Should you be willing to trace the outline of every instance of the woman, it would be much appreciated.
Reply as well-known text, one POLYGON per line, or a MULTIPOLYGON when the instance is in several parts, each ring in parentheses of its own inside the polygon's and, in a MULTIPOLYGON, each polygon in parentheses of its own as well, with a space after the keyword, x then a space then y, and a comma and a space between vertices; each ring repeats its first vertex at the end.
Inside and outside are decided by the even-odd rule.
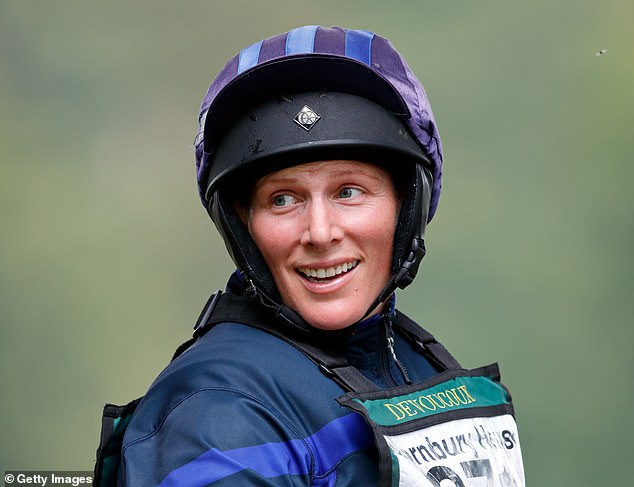
MULTIPOLYGON (((327 486, 438 485, 445 479, 462 486, 472 477, 486 477, 489 485, 524 485, 521 457, 510 397, 499 383, 495 366, 467 372, 427 333, 395 309, 394 290, 411 284, 424 253, 424 228, 436 210, 440 189, 442 155, 440 141, 424 89, 389 41, 370 32, 307 26, 255 43, 230 60, 209 88, 201 107, 200 130, 195 140, 200 196, 238 268, 224 292, 213 295, 199 319, 194 339, 183 346, 135 409, 122 442, 118 481, 122 485, 321 485, 327 486)), ((118 410, 111 415, 124 424, 118 410)))

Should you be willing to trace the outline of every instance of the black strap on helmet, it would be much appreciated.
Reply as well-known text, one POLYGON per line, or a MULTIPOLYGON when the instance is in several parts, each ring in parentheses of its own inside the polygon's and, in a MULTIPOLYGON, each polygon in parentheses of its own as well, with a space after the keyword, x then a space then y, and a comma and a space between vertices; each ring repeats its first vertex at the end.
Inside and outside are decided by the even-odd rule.
POLYGON ((393 257, 393 272, 391 278, 381 292, 376 298, 365 313, 364 318, 371 314, 375 308, 386 301, 397 288, 403 289, 413 282, 418 270, 420 263, 425 255, 426 250, 424 237, 432 182, 430 172, 423 166, 417 163, 414 169, 415 175, 412 181, 406 186, 401 210, 395 234, 393 257), (409 242, 409 246, 402 246, 409 242))

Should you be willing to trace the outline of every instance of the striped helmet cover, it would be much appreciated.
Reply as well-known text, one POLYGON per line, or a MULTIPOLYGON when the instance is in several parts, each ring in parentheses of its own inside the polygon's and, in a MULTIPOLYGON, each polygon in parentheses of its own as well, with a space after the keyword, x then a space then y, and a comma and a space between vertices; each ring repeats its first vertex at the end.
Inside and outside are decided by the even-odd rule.
MULTIPOLYGON (((344 29, 340 27, 303 26, 252 44, 230 59, 210 85, 201 104, 198 120, 199 128, 194 142, 198 188, 203 205, 207 206, 205 195, 209 172, 212 148, 209 142, 205 142, 205 121, 217 116, 214 103, 220 95, 238 79, 242 79, 269 63, 300 57, 308 62, 313 58, 328 56, 363 65, 365 69, 387 82, 401 99, 404 111, 403 121, 431 161, 433 182, 428 221, 432 219, 437 207, 441 189, 442 169, 442 145, 429 101, 424 88, 402 57, 387 39, 369 31, 344 29)), ((381 94, 377 92, 375 101, 380 102, 381 94)))

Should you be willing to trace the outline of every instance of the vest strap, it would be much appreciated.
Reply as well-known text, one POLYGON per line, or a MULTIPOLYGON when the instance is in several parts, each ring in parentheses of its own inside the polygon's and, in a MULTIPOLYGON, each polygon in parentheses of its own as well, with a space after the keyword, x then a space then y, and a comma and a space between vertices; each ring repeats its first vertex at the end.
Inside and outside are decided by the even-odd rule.
MULTIPOLYGON (((323 332, 319 330, 307 330, 291 327, 272 310, 258 304, 248 297, 217 291, 208 300, 196 324, 193 337, 178 347, 173 357, 174 360, 216 325, 225 322, 243 324, 266 332, 286 342, 297 349, 318 366, 321 372, 333 380, 347 392, 365 393, 375 390, 376 386, 354 367, 350 365, 342 354, 333 347, 333 332, 323 332)), ((393 323, 416 349, 441 370, 460 369, 459 363, 453 357, 433 336, 402 313, 397 311, 393 323)))

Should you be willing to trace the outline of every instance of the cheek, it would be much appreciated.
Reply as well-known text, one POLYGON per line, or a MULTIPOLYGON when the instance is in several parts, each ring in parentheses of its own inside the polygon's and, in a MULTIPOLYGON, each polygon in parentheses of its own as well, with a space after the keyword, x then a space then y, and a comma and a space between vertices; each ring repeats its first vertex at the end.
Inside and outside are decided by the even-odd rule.
POLYGON ((394 232, 396 225, 396 209, 388 208, 383 211, 375 213, 371 219, 367 220, 366 225, 360 226, 359 240, 371 256, 370 262, 378 275, 390 274, 393 249, 394 232))
POLYGON ((358 232, 365 234, 365 237, 374 241, 392 242, 398 216, 399 206, 395 203, 390 202, 389 204, 379 205, 371 208, 362 215, 357 215, 352 219, 353 223, 356 227, 358 232))
POLYGON ((249 217, 248 226, 249 231, 258 248, 264 257, 271 271, 275 272, 275 268, 279 265, 287 249, 289 240, 287 237, 288 232, 284 225, 282 225, 275 219, 259 213, 251 213, 249 217))
POLYGON ((377 232, 372 235, 368 235, 366 238, 368 252, 372 257, 371 262, 375 263, 378 270, 389 273, 391 269, 391 263, 393 251, 393 225, 387 224, 381 228, 377 228, 377 232))

